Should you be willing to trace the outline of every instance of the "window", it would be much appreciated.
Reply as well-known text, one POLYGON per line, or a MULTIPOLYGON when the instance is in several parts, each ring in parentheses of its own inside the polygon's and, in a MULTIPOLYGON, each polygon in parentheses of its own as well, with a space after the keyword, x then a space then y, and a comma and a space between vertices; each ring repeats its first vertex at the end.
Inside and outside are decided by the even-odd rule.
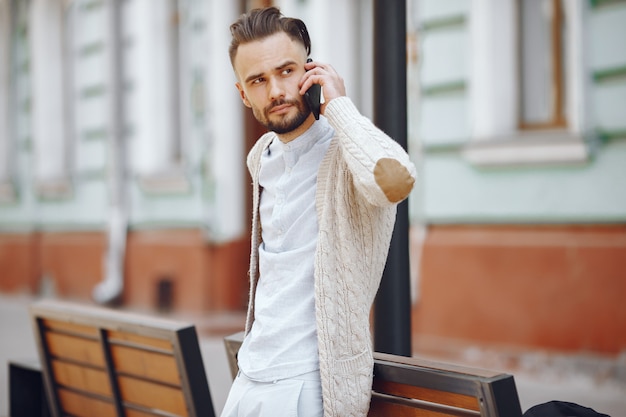
POLYGON ((584 3, 559 0, 483 0, 472 2, 471 23, 472 68, 470 73, 471 139, 464 149, 464 157, 473 165, 484 166, 546 165, 583 163, 588 160, 589 152, 583 138, 588 122, 583 105, 587 92, 582 62, 584 3))
POLYGON ((565 127, 566 123, 565 112, 565 85, 566 73, 565 56, 566 22, 564 18, 561 0, 538 0, 528 1, 518 0, 520 72, 520 117, 519 124, 522 129, 565 127))

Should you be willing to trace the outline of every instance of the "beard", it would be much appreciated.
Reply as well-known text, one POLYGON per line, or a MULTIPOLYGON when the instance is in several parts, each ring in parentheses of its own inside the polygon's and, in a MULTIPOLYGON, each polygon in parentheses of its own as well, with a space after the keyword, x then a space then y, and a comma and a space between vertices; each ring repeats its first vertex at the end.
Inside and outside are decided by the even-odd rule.
POLYGON ((270 105, 263 109, 253 108, 253 113, 258 122, 262 124, 265 128, 278 134, 285 134, 293 131, 299 127, 308 117, 311 112, 304 102, 304 100, 288 100, 282 99, 273 101, 270 105), (270 111, 275 107, 284 104, 289 104, 295 106, 297 113, 291 117, 285 116, 273 122, 270 118, 270 111))

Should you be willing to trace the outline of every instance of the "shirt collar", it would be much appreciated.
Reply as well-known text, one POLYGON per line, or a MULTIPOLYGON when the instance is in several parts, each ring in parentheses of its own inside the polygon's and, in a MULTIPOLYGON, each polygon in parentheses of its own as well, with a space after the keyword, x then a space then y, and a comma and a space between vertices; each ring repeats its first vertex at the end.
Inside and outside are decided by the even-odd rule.
POLYGON ((320 117, 320 119, 315 121, 305 132, 288 143, 284 143, 280 141, 276 141, 282 148, 284 152, 295 152, 299 154, 305 153, 309 150, 320 140, 327 137, 331 134, 332 128, 325 117, 320 117))

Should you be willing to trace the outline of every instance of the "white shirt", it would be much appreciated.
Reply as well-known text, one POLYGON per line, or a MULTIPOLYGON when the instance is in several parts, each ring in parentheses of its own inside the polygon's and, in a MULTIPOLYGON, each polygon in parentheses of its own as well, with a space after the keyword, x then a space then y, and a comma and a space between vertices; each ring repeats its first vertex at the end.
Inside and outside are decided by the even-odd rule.
POLYGON ((275 138, 262 156, 259 183, 262 188, 260 204, 260 216, 262 232, 262 243, 259 248, 260 279, 256 290, 254 323, 239 352, 239 368, 248 378, 259 381, 272 381, 292 377, 319 369, 319 364, 315 316, 314 261, 318 232, 315 203, 317 176, 319 166, 328 148, 334 131, 325 118, 321 117, 302 135, 286 144, 275 138))

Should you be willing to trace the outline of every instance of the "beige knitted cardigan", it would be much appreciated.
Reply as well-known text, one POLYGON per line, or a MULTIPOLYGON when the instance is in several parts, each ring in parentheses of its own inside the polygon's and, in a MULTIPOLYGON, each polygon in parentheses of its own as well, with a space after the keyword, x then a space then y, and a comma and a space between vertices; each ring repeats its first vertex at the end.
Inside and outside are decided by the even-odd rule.
MULTIPOLYGON (((336 132, 318 171, 316 202, 319 230, 315 261, 315 289, 316 317, 324 412, 324 416, 366 416, 369 407, 373 373, 373 363, 369 313, 380 282, 388 251, 396 214, 395 204, 407 197, 412 188, 416 175, 415 168, 402 148, 359 113, 349 97, 339 97, 328 103, 324 114, 336 132)), ((254 316, 254 298, 258 277, 258 249, 260 242, 259 203, 261 190, 258 182, 261 154, 276 136, 271 131, 260 138, 248 155, 247 164, 253 180, 253 214, 250 271, 250 295, 246 327, 246 333, 250 331, 254 316)))

